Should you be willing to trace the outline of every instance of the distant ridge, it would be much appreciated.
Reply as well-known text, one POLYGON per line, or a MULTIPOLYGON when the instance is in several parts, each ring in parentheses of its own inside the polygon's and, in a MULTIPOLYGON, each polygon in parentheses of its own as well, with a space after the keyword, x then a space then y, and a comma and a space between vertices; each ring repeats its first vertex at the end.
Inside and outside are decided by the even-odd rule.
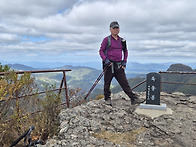
POLYGON ((29 71, 36 70, 36 68, 34 68, 21 64, 8 64, 9 67, 12 67, 10 68, 16 70, 29 71))
MULTIPOLYGON (((86 64, 86 66, 82 65, 83 64, 75 66, 77 65, 64 64, 63 66, 60 65, 55 68, 49 68, 45 67, 45 69, 71 69, 72 71, 66 73, 67 83, 70 88, 82 88, 82 90, 87 91, 88 91, 99 75, 102 71, 102 69, 93 68, 86 64)), ((181 63, 166 65, 167 64, 160 65, 162 64, 140 64, 136 62, 133 62, 136 64, 128 64, 126 70, 126 74, 131 87, 132 87, 144 80, 147 73, 151 72, 168 71, 181 71, 196 72, 196 70, 187 65, 181 64, 181 63)), ((173 74, 169 75, 163 74, 162 77, 162 81, 176 82, 189 83, 196 83, 196 75, 177 75, 173 74)), ((196 95, 195 87, 193 86, 178 85, 164 84, 162 90, 167 92, 171 92, 178 91, 188 94, 196 95)), ((39 79, 40 83, 42 83, 47 79, 48 84, 49 83, 54 84, 54 81, 57 85, 61 83, 62 77, 62 73, 46 73, 48 74, 40 75, 36 75, 38 81, 39 79)), ((21 64, 8 64, 8 66, 9 66, 16 71, 17 71, 45 70, 42 68, 35 68, 21 64)), ((103 77, 98 84, 93 92, 93 95, 101 94, 103 91, 103 77)), ((111 86, 111 92, 116 93, 122 90, 119 86, 116 80, 113 80, 111 86)), ((133 90, 140 92, 145 90, 145 84, 144 84, 133 90)))
POLYGON ((167 71, 188 71, 192 72, 194 70, 192 68, 186 65, 179 63, 177 64, 173 64, 169 67, 167 71))
POLYGON ((91 67, 85 66, 77 66, 69 65, 65 65, 61 67, 57 67, 54 69, 71 69, 71 70, 83 68, 95 70, 97 69, 91 67))

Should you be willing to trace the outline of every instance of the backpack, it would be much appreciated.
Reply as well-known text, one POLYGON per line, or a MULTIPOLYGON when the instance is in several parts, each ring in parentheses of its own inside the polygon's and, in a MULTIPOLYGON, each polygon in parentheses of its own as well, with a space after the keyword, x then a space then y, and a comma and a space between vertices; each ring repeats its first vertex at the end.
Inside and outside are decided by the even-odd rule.
MULTIPOLYGON (((105 55, 107 55, 107 51, 108 49, 111 45, 111 35, 110 35, 107 37, 108 39, 107 47, 105 51, 105 55)), ((126 51, 127 47, 126 43, 126 39, 125 41, 124 39, 120 37, 122 46, 123 47, 123 51, 126 51)))

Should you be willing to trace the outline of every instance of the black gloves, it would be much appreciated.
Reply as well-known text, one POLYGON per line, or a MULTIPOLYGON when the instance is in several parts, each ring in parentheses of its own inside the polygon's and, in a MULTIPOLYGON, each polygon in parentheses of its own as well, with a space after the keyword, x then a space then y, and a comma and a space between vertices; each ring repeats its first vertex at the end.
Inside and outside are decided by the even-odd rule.
POLYGON ((121 66, 126 67, 126 62, 124 60, 121 62, 121 66))
POLYGON ((107 58, 104 60, 104 63, 108 66, 112 65, 111 64, 110 60, 107 58))
MULTIPOLYGON (((106 66, 110 66, 112 63, 107 57, 104 61, 104 63, 106 66)), ((123 70, 126 66, 126 62, 123 60, 120 65, 121 68, 122 66, 123 70)))

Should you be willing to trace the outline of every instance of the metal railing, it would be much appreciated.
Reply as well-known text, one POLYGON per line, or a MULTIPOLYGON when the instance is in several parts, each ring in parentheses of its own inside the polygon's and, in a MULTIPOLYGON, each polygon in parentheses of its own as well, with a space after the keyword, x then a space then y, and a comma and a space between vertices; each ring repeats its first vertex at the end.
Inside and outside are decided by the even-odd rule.
MULTIPOLYGON (((158 72, 162 75, 163 74, 184 74, 186 75, 189 74, 187 75, 192 74, 196 74, 196 72, 190 72, 176 71, 160 71, 158 72)), ((189 83, 175 82, 170 82, 162 81, 161 83, 173 84, 177 84, 190 85, 196 85, 196 83, 189 83)))
MULTIPOLYGON (((162 74, 186 74, 184 75, 189 74, 187 75, 192 74, 196 74, 196 72, 190 72, 176 71, 161 71, 157 72, 160 73, 162 77, 162 74)), ((196 83, 189 83, 175 82, 171 82, 161 81, 161 84, 165 83, 168 84, 175 84, 190 85, 196 85, 196 83)), ((132 89, 134 89, 138 87, 146 82, 146 79, 144 80, 138 84, 133 87, 132 89)))
MULTIPOLYGON (((42 94, 48 92, 56 91, 59 90, 59 94, 60 94, 62 89, 65 89, 65 95, 67 107, 71 106, 70 105, 68 94, 67 84, 66 80, 66 76, 65 72, 70 71, 72 70, 68 69, 61 69, 59 70, 44 70, 28 71, 19 71, 13 72, 17 74, 32 73, 30 74, 35 73, 40 73, 55 72, 61 72, 63 73, 63 77, 61 81, 60 88, 51 90, 49 91, 43 91, 31 94, 24 95, 22 96, 18 96, 16 93, 16 97, 12 97, 7 100, 19 99, 27 96, 32 96, 36 94, 42 94), (64 88, 63 86, 64 83, 64 88)), ((9 72, 0 72, 0 76, 6 76, 4 75, 9 74, 9 72)), ((0 102, 1 102, 6 100, 1 100, 0 102)), ((64 102, 63 104, 65 104, 64 102)))
MULTIPOLYGON (((68 90, 67 85, 66 76, 65 72, 70 71, 72 70, 68 69, 62 69, 60 70, 44 70, 28 71, 15 71, 14 73, 18 74, 31 73, 29 74, 35 73, 39 73, 56 72, 62 72, 63 76, 62 80, 61 81, 60 88, 56 89, 54 89, 46 91, 42 91, 30 94, 26 94, 26 95, 19 96, 17 90, 15 93, 15 97, 9 97, 8 99, 0 100, 0 104, 1 103, 5 101, 16 100, 18 101, 20 98, 29 97, 27 96, 32 96, 45 93, 47 92, 58 91, 59 96, 60 95, 63 88, 65 91, 65 96, 66 102, 61 102, 60 106, 61 105, 65 105, 66 104, 69 109, 70 105, 70 101, 68 95, 68 90)), ((0 72, 0 76, 4 76, 10 73, 8 72, 0 72)), ((35 112, 30 113, 33 114, 38 113, 42 111, 43 110, 39 110, 35 112)), ((12 120, 13 119, 8 119, 10 120, 6 120, 5 122, 12 120)), ((25 113, 24 116, 26 115, 25 113)), ((23 117, 22 115, 21 117, 23 117)))

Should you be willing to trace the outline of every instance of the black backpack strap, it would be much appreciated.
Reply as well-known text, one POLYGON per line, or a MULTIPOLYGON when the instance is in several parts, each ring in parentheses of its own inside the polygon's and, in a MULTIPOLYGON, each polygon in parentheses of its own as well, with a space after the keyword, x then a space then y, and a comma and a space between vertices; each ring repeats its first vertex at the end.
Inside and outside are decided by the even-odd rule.
POLYGON ((107 58, 107 53, 108 49, 111 45, 111 35, 110 35, 107 37, 108 41, 107 46, 104 52, 104 53, 107 58))
POLYGON ((120 37, 123 50, 124 51, 128 50, 127 49, 126 40, 124 40, 124 39, 120 37))
POLYGON ((111 34, 110 36, 109 34, 108 39, 107 50, 111 45, 111 34))
MULTIPOLYGON (((110 34, 107 38, 108 42, 107 41, 107 46, 104 52, 104 53, 107 59, 107 53, 108 49, 111 45, 111 36, 110 34)), ((103 70, 105 68, 105 64, 104 61, 102 61, 103 65, 103 70)))

